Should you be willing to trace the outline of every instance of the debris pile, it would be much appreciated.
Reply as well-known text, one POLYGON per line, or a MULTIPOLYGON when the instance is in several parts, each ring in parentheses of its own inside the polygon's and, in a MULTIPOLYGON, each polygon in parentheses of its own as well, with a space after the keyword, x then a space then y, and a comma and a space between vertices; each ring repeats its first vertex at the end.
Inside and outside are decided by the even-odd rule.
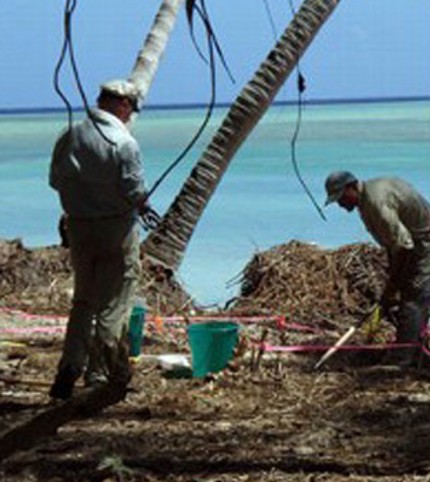
POLYGON ((315 245, 292 241, 287 244, 274 247, 264 252, 257 253, 246 266, 242 274, 240 295, 234 302, 234 310, 238 312, 282 314, 295 321, 316 323, 333 322, 340 318, 344 320, 356 318, 365 312, 378 297, 384 284, 387 262, 384 250, 369 244, 355 244, 344 246, 335 250, 326 250, 315 245))
MULTIPOLYGON (((296 241, 287 243, 256 254, 244 269, 241 277, 240 296, 229 303, 229 309, 240 314, 283 314, 296 321, 317 323, 332 322, 340 318, 346 321, 362 315, 378 297, 383 286, 387 263, 384 250, 369 244, 351 244, 332 251, 314 245, 296 241)), ((57 246, 29 249, 24 247, 20 239, 9 241, 0 240, 0 296, 5 306, 35 313, 66 314, 69 310, 73 289, 72 273, 68 250, 57 246)), ((138 295, 144 297, 152 310, 165 315, 181 313, 183 306, 196 307, 192 299, 181 286, 172 272, 148 260, 142 251, 142 273, 139 285, 138 295)))
POLYGON ((67 250, 54 246, 31 249, 25 248, 20 238, 10 241, 0 240, 0 296, 4 305, 19 309, 37 312, 49 312, 66 313, 70 304, 72 283, 71 278, 71 268, 69 262, 69 254, 67 250))
MULTIPOLYGON (((73 291, 73 282, 69 250, 58 246, 53 246, 29 249, 25 247, 20 239, 10 241, 0 240, 0 298, 4 306, 33 313, 58 314, 68 314, 73 291)), ((142 252, 142 271, 138 291, 138 295, 145 298, 148 305, 156 311, 165 314, 178 313, 185 304, 189 301, 190 297, 176 280, 172 272, 150 262, 142 252)))

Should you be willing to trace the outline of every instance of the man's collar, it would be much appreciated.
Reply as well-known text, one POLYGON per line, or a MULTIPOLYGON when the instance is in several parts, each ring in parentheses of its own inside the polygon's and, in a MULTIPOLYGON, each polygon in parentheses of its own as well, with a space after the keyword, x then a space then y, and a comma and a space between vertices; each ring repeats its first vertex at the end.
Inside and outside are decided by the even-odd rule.
POLYGON ((128 128, 126 124, 125 124, 117 117, 113 114, 105 110, 96 107, 92 109, 91 108, 91 113, 95 118, 95 119, 105 123, 115 124, 118 128, 122 129, 125 132, 130 133, 128 128))

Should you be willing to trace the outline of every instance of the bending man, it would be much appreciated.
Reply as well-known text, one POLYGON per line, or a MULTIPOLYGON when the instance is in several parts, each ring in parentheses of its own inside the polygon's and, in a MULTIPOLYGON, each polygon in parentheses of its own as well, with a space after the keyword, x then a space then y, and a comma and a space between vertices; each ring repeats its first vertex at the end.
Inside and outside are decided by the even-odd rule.
MULTIPOLYGON (((351 172, 342 171, 330 174, 325 183, 327 195, 326 205, 335 202, 347 211, 357 209, 366 228, 376 241, 387 250, 389 261, 388 279, 381 300, 381 307, 386 313, 395 303, 395 295, 400 295, 399 313, 397 323, 397 343, 419 342, 421 331, 426 327, 430 305, 430 204, 413 187, 401 179, 393 178, 378 178, 360 182, 351 172)), ((395 359, 401 366, 407 366, 413 363, 417 350, 398 350, 399 355, 395 359)))

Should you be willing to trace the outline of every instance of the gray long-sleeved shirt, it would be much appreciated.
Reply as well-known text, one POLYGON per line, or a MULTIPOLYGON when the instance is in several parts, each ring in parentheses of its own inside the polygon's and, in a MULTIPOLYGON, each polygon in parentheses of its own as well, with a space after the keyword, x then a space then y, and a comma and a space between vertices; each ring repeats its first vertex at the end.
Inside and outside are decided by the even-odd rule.
POLYGON ((367 229, 381 246, 385 247, 389 253, 393 270, 398 272, 404 267, 396 265, 399 251, 406 250, 411 253, 410 262, 412 263, 409 267, 405 267, 404 276, 430 276, 430 204, 413 187, 403 180, 395 178, 377 178, 363 182, 359 201, 358 210, 367 229))
POLYGON ((63 133, 58 139, 54 148, 50 169, 50 185, 59 192, 62 206, 66 213, 77 218, 100 218, 132 214, 137 211, 137 203, 144 195, 143 171, 138 143, 121 120, 106 111, 99 109, 92 109, 93 118, 110 143, 98 132, 91 119, 87 118, 73 126, 71 130, 63 133))

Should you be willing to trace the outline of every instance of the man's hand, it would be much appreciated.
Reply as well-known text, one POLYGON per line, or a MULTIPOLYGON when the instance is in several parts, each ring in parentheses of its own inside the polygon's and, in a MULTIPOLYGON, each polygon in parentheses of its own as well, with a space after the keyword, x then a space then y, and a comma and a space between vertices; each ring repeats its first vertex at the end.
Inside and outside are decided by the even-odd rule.
POLYGON ((142 225, 145 230, 149 230, 156 229, 160 223, 161 218, 156 211, 152 208, 150 204, 147 196, 146 195, 139 199, 138 204, 138 210, 142 225))
POLYGON ((156 211, 147 204, 144 209, 140 214, 144 228, 148 230, 156 229, 160 223, 161 222, 161 218, 156 211))

